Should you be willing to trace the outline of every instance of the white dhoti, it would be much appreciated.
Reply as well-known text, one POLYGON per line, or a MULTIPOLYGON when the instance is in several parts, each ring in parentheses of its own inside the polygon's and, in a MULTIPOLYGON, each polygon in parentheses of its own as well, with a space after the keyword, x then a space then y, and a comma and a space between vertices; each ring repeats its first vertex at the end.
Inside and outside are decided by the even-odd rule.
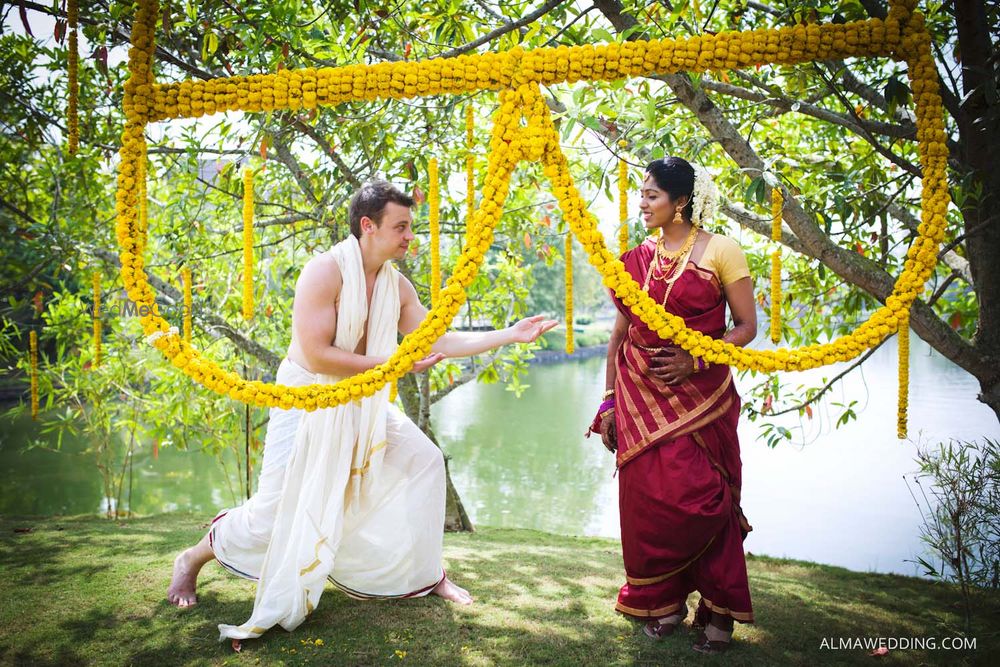
MULTIPOLYGON (((387 413, 385 454, 382 463, 382 483, 366 492, 380 497, 372 511, 353 514, 348 517, 330 581, 352 597, 412 597, 427 594, 443 577, 441 550, 445 508, 445 470, 441 451, 419 428, 394 405, 390 405, 387 413)), ((218 513, 211 527, 209 537, 217 561, 235 576, 258 580, 270 539, 284 480, 285 468, 294 447, 296 434, 304 410, 271 408, 256 493, 242 505, 218 513)), ((287 359, 279 366, 276 383, 295 386, 315 383, 315 376, 287 359)))
MULTIPOLYGON (((316 607, 327 578, 353 597, 408 597, 426 594, 444 577, 441 559, 445 502, 445 469, 441 452, 397 407, 388 404, 387 387, 369 399, 307 413, 300 410, 271 409, 257 493, 242 506, 218 514, 208 535, 218 561, 232 573, 259 581, 252 618, 240 626, 219 625, 221 639, 255 638, 277 623, 291 631, 316 607)), ((353 351, 364 330, 367 301, 357 242, 352 236, 333 249, 344 276, 335 345, 353 351)), ((399 309, 397 273, 388 262, 378 273, 368 329, 368 352, 388 356, 395 348, 399 309)), ((287 359, 279 367, 277 383, 295 385, 332 382, 339 378, 312 374, 287 359)))

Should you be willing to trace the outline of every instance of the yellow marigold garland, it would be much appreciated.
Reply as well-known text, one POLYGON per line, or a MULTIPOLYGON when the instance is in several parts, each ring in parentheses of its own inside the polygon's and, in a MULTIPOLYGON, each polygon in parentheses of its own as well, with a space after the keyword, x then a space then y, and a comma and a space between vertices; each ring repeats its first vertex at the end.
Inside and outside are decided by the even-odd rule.
POLYGON ((297 109, 340 104, 352 100, 396 99, 427 95, 466 94, 477 91, 510 89, 525 82, 547 85, 580 80, 611 80, 661 73, 747 68, 760 63, 788 64, 853 57, 895 55, 902 47, 913 53, 902 37, 917 34, 911 26, 900 24, 916 15, 895 2, 888 17, 840 24, 787 26, 734 33, 702 34, 680 39, 642 40, 606 44, 524 50, 519 47, 506 51, 418 61, 403 61, 292 70, 284 69, 271 73, 154 85, 147 99, 148 121, 195 117, 218 112, 239 110, 257 112, 281 108, 297 109))
POLYGON ((901 314, 898 332, 898 394, 897 437, 901 439, 907 438, 908 406, 909 368, 909 352, 910 344, 909 315, 908 311, 901 314))
POLYGON ((253 214, 254 210, 253 193, 253 171, 249 168, 245 168, 243 172, 243 205, 242 209, 243 233, 243 280, 242 313, 244 320, 252 319, 254 311, 254 299, 253 282, 254 264, 253 243, 254 239, 253 230, 253 214))
MULTIPOLYGON (((628 184, 628 167, 627 163, 623 158, 619 158, 618 163, 618 182, 619 216, 619 255, 624 254, 628 250, 629 240, 628 217, 628 202, 627 198, 628 184)), ((619 146, 624 148, 625 141, 621 141, 619 146)))
POLYGON ((481 265, 509 188, 510 173, 520 160, 541 161, 568 223, 610 289, 654 331, 705 361, 764 371, 802 370, 853 358, 898 329, 902 312, 910 306, 934 268, 948 202, 942 109, 928 32, 912 0, 893 1, 887 18, 841 24, 788 26, 773 30, 701 35, 685 39, 512 51, 427 61, 363 65, 155 85, 151 75, 152 35, 158 9, 155 0, 141 0, 133 26, 130 77, 125 86, 125 117, 117 195, 117 235, 121 246, 122 278, 130 297, 140 305, 154 304, 154 296, 142 266, 146 236, 136 223, 137 163, 146 156, 143 129, 148 122, 235 109, 294 108, 337 104, 347 100, 403 97, 491 89, 500 90, 481 202, 468 224, 463 251, 437 305, 387 362, 374 369, 331 385, 290 387, 251 382, 222 369, 188 345, 156 314, 141 318, 148 340, 195 380, 220 393, 257 405, 315 409, 370 395, 409 370, 447 327, 465 298, 464 291, 481 265), (538 85, 585 79, 608 80, 652 73, 747 67, 756 63, 793 64, 812 60, 864 56, 890 56, 906 61, 915 99, 918 146, 923 173, 922 220, 895 288, 882 307, 852 333, 827 343, 793 349, 753 350, 737 347, 686 328, 685 323, 648 297, 604 244, 604 240, 568 172, 568 165, 538 85))
POLYGON ((70 155, 74 155, 78 152, 79 142, 78 108, 79 100, 79 78, 78 15, 78 0, 68 0, 67 4, 68 42, 68 73, 67 136, 67 150, 70 155))
POLYGON ((783 202, 783 195, 778 187, 772 189, 772 240, 778 245, 771 255, 771 284, 770 335, 772 342, 776 344, 780 342, 781 334, 781 304, 782 300, 781 285, 781 249, 780 245, 783 202))
POLYGON ((439 178, 438 163, 436 158, 430 158, 428 166, 429 190, 428 195, 431 264, 430 287, 430 294, 432 306, 437 304, 441 281, 440 234, 439 223, 440 207, 439 178))
POLYGON ((145 233, 148 228, 148 207, 147 184, 147 163, 145 157, 139 162, 138 199, 138 221, 139 229, 145 233))
POLYGON ((38 353, 37 334, 33 329, 29 333, 30 369, 30 391, 31 411, 32 419, 37 420, 39 409, 39 389, 38 366, 38 353))
POLYGON ((95 270, 92 274, 93 318, 93 356, 92 367, 95 368, 100 365, 102 358, 102 322, 100 317, 101 307, 101 273, 95 270))
POLYGON ((398 395, 398 380, 394 380, 390 383, 389 402, 394 403, 398 395))
POLYGON ((572 250, 573 242, 573 238, 572 234, 567 234, 565 240, 565 311, 566 333, 566 343, 565 348, 567 354, 573 354, 574 352, 573 284, 572 250))
POLYGON ((474 111, 471 101, 466 107, 466 147, 467 151, 466 160, 466 178, 467 182, 466 199, 467 212, 466 219, 470 221, 475 210, 475 157, 473 152, 474 146, 474 111))
POLYGON ((185 265, 182 269, 183 303, 183 338, 185 343, 190 344, 192 335, 192 307, 193 303, 192 298, 192 276, 190 268, 185 265))

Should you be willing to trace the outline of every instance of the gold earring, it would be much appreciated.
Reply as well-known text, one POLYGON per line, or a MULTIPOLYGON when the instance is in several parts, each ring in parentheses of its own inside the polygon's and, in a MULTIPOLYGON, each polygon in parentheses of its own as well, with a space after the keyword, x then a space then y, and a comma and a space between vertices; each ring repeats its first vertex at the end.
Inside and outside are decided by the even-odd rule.
POLYGON ((681 211, 681 207, 675 208, 675 213, 673 219, 673 223, 678 225, 683 223, 684 221, 681 211))

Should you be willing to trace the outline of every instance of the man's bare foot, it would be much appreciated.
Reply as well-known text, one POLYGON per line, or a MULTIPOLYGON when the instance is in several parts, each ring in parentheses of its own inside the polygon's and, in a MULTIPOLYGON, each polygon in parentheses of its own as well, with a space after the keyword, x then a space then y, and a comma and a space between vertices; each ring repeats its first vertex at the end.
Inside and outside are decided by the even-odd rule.
POLYGON ((449 579, 446 576, 430 593, 436 595, 457 604, 468 605, 473 603, 473 598, 466 590, 456 585, 449 579))
POLYGON ((195 567, 190 554, 191 548, 181 553, 175 558, 171 582, 167 592, 168 601, 179 607, 189 607, 197 604, 196 586, 198 573, 200 569, 195 567))
POLYGON ((198 574, 205 563, 215 558, 207 534, 198 544, 182 552, 175 558, 172 579, 167 592, 167 597, 169 602, 179 607, 190 607, 197 603, 196 587, 198 574))

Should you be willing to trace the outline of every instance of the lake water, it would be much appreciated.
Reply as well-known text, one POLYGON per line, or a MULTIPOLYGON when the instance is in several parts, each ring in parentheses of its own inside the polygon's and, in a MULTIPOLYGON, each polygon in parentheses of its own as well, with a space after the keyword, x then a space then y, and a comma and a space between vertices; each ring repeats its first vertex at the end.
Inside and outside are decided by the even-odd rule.
MULTIPOLYGON (((919 574, 911 560, 924 551, 919 538, 920 514, 902 476, 914 472, 915 442, 895 439, 896 357, 893 339, 831 393, 831 401, 858 400, 859 419, 835 430, 830 422, 840 413, 818 406, 813 420, 804 419, 806 446, 783 444, 772 450, 757 439, 759 425, 742 420, 740 429, 744 467, 743 507, 755 529, 745 542, 748 551, 844 566, 854 570, 919 574)), ((499 385, 470 384, 456 390, 433 407, 434 427, 451 462, 450 470, 473 521, 482 525, 532 528, 556 533, 618 537, 617 483, 612 457, 597 439, 582 436, 603 393, 604 359, 593 358, 531 367, 525 382, 531 386, 519 398, 499 385)), ((105 505, 98 472, 80 439, 65 443, 63 452, 21 449, 36 427, 28 420, 0 426, 0 471, 4 475, 0 514, 72 514, 100 512, 105 505)), ((966 439, 1000 438, 1000 428, 992 412, 974 399, 979 389, 973 378, 912 337, 910 438, 933 442, 950 437, 966 439)), ((135 456, 132 506, 140 515, 180 509, 211 515, 234 502, 240 491, 229 486, 218 460, 201 453, 163 448, 155 460, 149 443, 141 445, 135 456)), ((815 383, 838 372, 834 367, 785 376, 790 383, 815 383)), ((801 424, 797 416, 787 415, 779 423, 790 428, 801 424)), ((231 454, 224 460, 232 473, 235 461, 231 454)))
MULTIPOLYGON (((840 414, 831 408, 817 407, 812 420, 786 414, 776 422, 789 428, 805 424, 804 445, 782 444, 772 450, 758 439, 760 424, 741 419, 740 431, 743 465, 743 509, 754 527, 745 544, 750 552, 840 565, 854 570, 919 574, 911 560, 924 551, 919 537, 920 513, 902 477, 915 471, 915 440, 930 444, 950 437, 964 439, 1000 438, 1000 427, 993 412, 976 400, 978 385, 971 376, 911 336, 910 442, 896 439, 897 358, 894 337, 830 393, 830 402, 858 401, 859 418, 836 430, 831 423, 840 414)), ((433 407, 435 429, 452 461, 452 476, 474 521, 493 526, 528 527, 551 532, 619 537, 617 488, 612 457, 597 439, 582 436, 601 400, 604 386, 604 358, 596 358, 550 366, 533 366, 528 382, 531 386, 519 399, 499 385, 469 386, 458 389, 433 407)), ((844 370, 842 366, 783 375, 786 382, 811 384, 844 370)), ((750 377, 738 382, 738 387, 749 387, 750 377)))

